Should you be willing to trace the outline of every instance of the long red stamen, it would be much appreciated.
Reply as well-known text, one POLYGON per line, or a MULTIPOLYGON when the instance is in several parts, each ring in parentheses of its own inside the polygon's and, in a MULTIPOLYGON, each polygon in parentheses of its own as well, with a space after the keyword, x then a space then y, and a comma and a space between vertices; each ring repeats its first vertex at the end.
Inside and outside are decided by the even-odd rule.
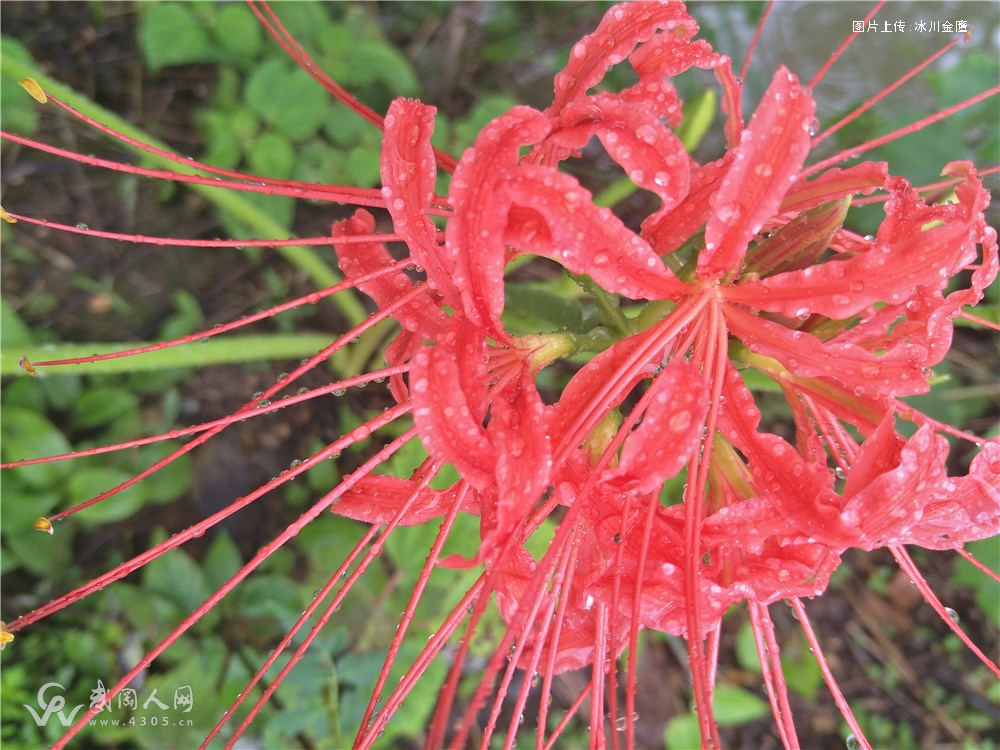
MULTIPOLYGON (((397 656, 408 628, 415 615, 416 608, 429 581, 430 575, 438 560, 442 549, 461 506, 470 489, 468 483, 464 483, 456 495, 456 499, 442 523, 437 537, 428 554, 413 592, 401 617, 400 621, 388 650, 384 665, 379 675, 361 724, 363 727, 369 723, 381 698, 381 694, 397 656)), ((426 473, 418 488, 427 487, 437 468, 426 473)))
MULTIPOLYGON (((379 455, 364 464, 359 470, 345 478, 335 489, 326 495, 256 554, 254 558, 233 575, 211 596, 167 635, 159 644, 144 655, 141 660, 106 693, 107 700, 111 699, 150 665, 153 661, 278 549, 295 536, 309 523, 330 507, 340 497, 384 460, 379 455)), ((59 750, 92 719, 92 715, 102 710, 100 704, 84 714, 53 747, 59 750)), ((334 454, 333 445, 315 455, 295 469, 304 471, 334 454)), ((395 419, 404 410, 400 408, 382 414, 371 422, 380 425, 387 424, 395 419), (395 411, 391 417, 386 416, 395 411)), ((410 439, 411 435, 405 434, 382 449, 394 452, 410 439)), ((286 478, 281 478, 275 485, 283 483, 286 478)))
MULTIPOLYGON (((806 87, 809 90, 813 90, 848 47, 857 37, 860 32, 852 31, 844 40, 841 44, 830 56, 806 87)), ((872 20, 878 12, 885 4, 886 0, 879 0, 861 23, 867 26, 868 22, 872 20)))
POLYGON ((183 428, 174 429, 164 433, 134 440, 87 449, 64 454, 8 462, 0 464, 0 468, 7 469, 31 465, 61 461, 115 452, 164 441, 176 439, 218 428, 225 427, 235 422, 258 417, 329 394, 339 394, 352 387, 361 386, 409 371, 409 365, 403 365, 370 372, 282 398, 269 404, 261 405, 251 412, 234 414, 215 420, 183 428))
MULTIPOLYGON (((429 485, 432 474, 428 474, 399 509, 392 520, 378 536, 374 539, 379 527, 376 523, 365 536, 366 540, 374 540, 357 567, 349 576, 340 590, 327 606, 323 613, 297 648, 287 663, 254 704, 247 715, 227 742, 226 748, 232 748, 276 690, 300 660, 333 615, 338 610, 349 592, 381 552, 385 541, 405 517, 407 512, 416 500, 420 491, 429 485)), ((397 449, 416 436, 416 428, 411 428, 398 439, 381 450, 370 462, 370 471, 390 458, 397 449)), ((264 665, 260 667, 249 690, 276 660, 280 650, 287 646, 294 634, 290 632, 264 665)), ((295 626, 296 632, 319 606, 325 594, 321 592, 303 614, 295 626)), ((452 521, 460 504, 460 499, 453 507, 452 521)), ((447 532, 438 535, 442 545, 447 532)), ((331 578, 329 591, 336 582, 336 578, 331 578)), ((347 571, 349 564, 345 563, 340 570, 347 571)), ((237 700, 231 710, 235 710, 241 700, 237 700)), ((378 688, 373 694, 373 699, 377 700, 378 688)), ((241 698, 248 693, 245 689, 241 698)), ((202 748, 208 744, 207 739, 202 748)))
POLYGON ((956 37, 915 67, 850 113, 834 124, 826 128, 811 141, 810 148, 814 149, 823 141, 873 107, 894 91, 942 56, 949 50, 961 41, 962 37, 956 37))
MULTIPOLYGON (((247 0, 248 5, 268 32, 297 64, 327 91, 361 117, 384 131, 384 121, 382 117, 352 96, 324 72, 311 58, 282 24, 267 2, 263 0, 247 0)), ((435 158, 439 168, 451 174, 457 165, 457 159, 434 147, 435 158)))
MULTIPOLYGON (((373 207, 384 207, 384 201, 378 188, 357 188, 342 186, 328 186, 304 183, 281 186, 230 180, 223 180, 219 177, 209 177, 161 169, 146 168, 77 153, 0 130, 0 137, 36 150, 55 155, 73 161, 114 171, 170 181, 270 195, 282 195, 296 198, 345 203, 373 207)), ((446 216, 450 212, 432 208, 429 213, 446 216)))
POLYGON ((799 598, 793 596, 790 600, 796 616, 803 630, 811 651, 817 660, 824 680, 837 706, 852 732, 859 746, 858 750, 873 750, 871 746, 855 717, 826 658, 807 614, 804 606, 799 598))
MULTIPOLYGON (((117 351, 83 357, 32 362, 33 367, 42 367, 80 364, 110 360, 161 350, 175 346, 202 341, 207 338, 234 330, 293 309, 318 302, 324 298, 357 286, 363 282, 396 272, 413 263, 409 260, 405 259, 377 271, 346 280, 328 288, 316 291, 265 310, 236 320, 178 338, 117 351)), ((380 320, 389 316, 381 315, 380 320)))
POLYGON ((784 747, 789 750, 800 747, 797 737, 794 723, 788 700, 787 687, 780 659, 780 649, 775 636, 774 627, 767 606, 751 602, 748 607, 758 655, 768 698, 771 704, 773 715, 784 747))
POLYGON ((954 551, 966 560, 997 583, 1000 583, 1000 574, 994 571, 975 558, 973 555, 966 550, 959 548, 954 551))
POLYGON ((739 74, 740 80, 745 80, 752 58, 763 31, 766 22, 775 4, 776 0, 769 0, 758 23, 753 37, 748 47, 744 61, 739 74))
POLYGON ((955 621, 933 591, 903 546, 889 548, 903 572, 907 575, 941 619, 977 657, 991 671, 1000 679, 1000 667, 984 654, 955 621))
MULTIPOLYGON (((297 238, 233 240, 212 239, 214 240, 163 237, 96 230, 88 227, 69 225, 45 219, 35 218, 12 212, 7 212, 10 217, 23 222, 64 232, 130 243, 163 246, 211 248, 275 247, 298 246, 328 246, 332 244, 331 236, 297 238)), ((399 242, 403 239, 395 233, 380 233, 371 235, 360 235, 338 238, 337 244, 356 244, 372 242, 399 242)), ((443 231, 439 236, 443 239, 443 231)))
MULTIPOLYGON (((353 338, 360 335, 391 315, 395 309, 404 307, 425 290, 420 287, 401 297, 393 303, 384 307, 360 324, 290 372, 288 376, 277 381, 259 395, 252 399, 235 412, 234 416, 250 413, 257 408, 260 401, 266 401, 351 342, 353 338)), ((50 520, 57 520, 96 504, 122 491, 144 479, 209 439, 225 427, 219 427, 209 430, 123 483, 97 496, 66 511, 53 515, 50 520)))
POLYGON ((865 142, 857 146, 846 149, 831 157, 816 164, 806 167, 801 176, 808 177, 822 171, 827 168, 902 137, 921 130, 958 112, 1000 93, 1000 84, 981 93, 968 98, 939 112, 929 116, 877 138, 865 142))

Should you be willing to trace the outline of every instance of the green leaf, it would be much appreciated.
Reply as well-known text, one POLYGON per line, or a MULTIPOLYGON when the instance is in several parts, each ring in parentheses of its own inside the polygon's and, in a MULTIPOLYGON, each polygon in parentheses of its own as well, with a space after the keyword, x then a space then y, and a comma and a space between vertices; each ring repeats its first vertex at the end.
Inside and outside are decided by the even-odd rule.
POLYGON ((327 36, 331 27, 327 10, 328 3, 309 1, 281 3, 280 16, 282 23, 289 32, 299 43, 307 46, 310 41, 315 38, 320 41, 327 36))
POLYGON ((49 405, 58 410, 67 410, 71 409, 79 397, 83 387, 80 376, 63 374, 59 375, 53 375, 40 376, 37 381, 49 405))
POLYGON ((691 713, 671 718, 666 725, 663 739, 666 750, 695 750, 701 747, 700 732, 697 717, 691 713))
MULTIPOLYGON (((0 299, 0 340, 6 348, 21 346, 32 343, 34 338, 29 329, 14 309, 6 300, 0 299)), ((4 127, 8 127, 5 121, 4 127)))
MULTIPOLYGON (((81 524, 92 525, 100 525, 126 518, 134 514, 143 507, 147 499, 147 485, 138 483, 82 511, 75 516, 81 524)), ((67 490, 74 503, 83 502, 118 486, 134 476, 132 472, 111 468, 90 466, 82 468, 76 467, 67 484, 67 490)))
POLYGON ((220 530, 211 544, 202 562, 207 588, 215 591, 243 565, 243 558, 229 534, 224 530, 220 530))
POLYGON ((256 57, 263 50, 262 26, 245 5, 227 4, 219 15, 212 28, 213 36, 221 48, 231 53, 236 57, 245 59, 256 57))
MULTIPOLYGON (((31 410, 15 406, 5 406, 3 412, 0 448, 4 461, 14 461, 66 453, 71 450, 70 444, 63 434, 45 417, 31 410)), ((19 479, 32 489, 37 490, 47 489, 54 486, 74 468, 66 461, 21 467, 15 470, 19 479)))
POLYGON ((749 723, 768 715, 770 711, 770 705, 758 696, 744 689, 724 684, 715 686, 713 704, 716 720, 720 726, 738 726, 749 723))
POLYGON ((143 569, 142 579, 144 588, 162 595, 176 604, 186 613, 193 611, 207 598, 209 591, 202 568, 182 549, 173 549, 147 564, 143 569))
POLYGON ((349 150, 346 167, 349 179, 352 184, 363 185, 373 185, 378 182, 380 174, 380 162, 378 150, 365 146, 359 146, 349 150))
MULTIPOLYGON (((157 471, 154 477, 145 482, 148 503, 164 503, 177 499, 189 490, 192 482, 191 454, 186 454, 178 457, 157 471)), ((139 451, 138 466, 143 469, 154 464, 158 460, 169 454, 175 446, 163 444, 143 446, 139 451)))
POLYGON ((205 29, 187 4, 165 3, 154 6, 143 16, 139 31, 139 41, 147 66, 155 72, 165 66, 203 62, 212 62, 215 58, 214 47, 205 29))
MULTIPOLYGON (((1000 584, 983 573, 971 563, 963 559, 957 559, 951 581, 952 585, 971 588, 975 593, 976 602, 982 612, 1000 628, 1000 613, 996 605, 1000 598, 1000 584)), ((1000 574, 1000 544, 995 537, 966 543, 964 549, 987 568, 995 573, 1000 574)))
MULTIPOLYGON (((144 354, 75 365, 71 372, 85 374, 131 373, 172 368, 204 366, 261 360, 268 361, 287 359, 300 359, 305 356, 310 356, 331 343, 331 336, 327 334, 300 333, 295 334, 248 336, 222 336, 205 341, 148 352, 144 354)), ((39 347, 26 350, 29 359, 36 360, 72 358, 87 356, 95 352, 111 352, 125 348, 122 344, 102 343, 66 344, 39 347)), ((7 375, 19 373, 18 356, 4 350, 0 355, 0 373, 7 375)))
POLYGON ((383 83, 394 95, 413 96, 419 93, 419 86, 414 72, 405 56, 385 41, 380 39, 358 41, 351 46, 351 63, 353 74, 350 82, 355 85, 376 82, 383 83))
POLYGON ((84 392, 75 404, 74 413, 74 426, 81 428, 91 428, 107 424, 124 416, 129 413, 134 413, 138 411, 138 400, 134 394, 116 387, 91 388, 84 392))
POLYGON ((39 386, 39 380, 28 378, 23 378, 14 381, 3 388, 2 397, 4 405, 14 405, 42 413, 45 411, 45 393, 39 386))
MULTIPOLYGON (((39 116, 36 103, 19 85, 13 85, 17 78, 11 77, 0 86, 0 113, 2 113, 2 125, 4 129, 24 135, 32 135, 37 128, 39 116)), ((31 62, 31 56, 23 44, 16 40, 8 37, 3 37, 1 43, 4 49, 5 53, 24 61, 31 62)), ((4 339, 6 339, 6 329, 4 329, 4 339)))
POLYGON ((248 155, 248 160, 251 168, 256 174, 279 179, 286 179, 291 177, 296 158, 295 150, 286 138, 273 133, 268 133, 261 136, 253 145, 248 155))
MULTIPOLYGON (((46 580, 66 580, 66 573, 72 562, 72 533, 58 526, 53 536, 34 530, 31 525, 38 514, 31 507, 6 494, 9 483, 5 483, 5 494, 2 513, 4 532, 3 568, 5 572, 21 567, 46 580), (14 516, 20 516, 23 520, 15 526, 14 516), (15 512, 11 506, 16 504, 20 506, 15 512)), ((33 497, 37 508, 54 508, 60 503, 57 495, 33 497)))
POLYGON ((328 104, 328 95, 307 73, 281 58, 274 58, 256 67, 246 85, 245 96, 247 104, 266 121, 292 140, 303 140, 315 134, 325 120, 325 109, 328 104))
POLYGON ((737 661, 743 669, 759 674, 762 672, 759 656, 756 649, 756 642, 750 621, 745 621, 738 629, 735 640, 735 650, 737 661))

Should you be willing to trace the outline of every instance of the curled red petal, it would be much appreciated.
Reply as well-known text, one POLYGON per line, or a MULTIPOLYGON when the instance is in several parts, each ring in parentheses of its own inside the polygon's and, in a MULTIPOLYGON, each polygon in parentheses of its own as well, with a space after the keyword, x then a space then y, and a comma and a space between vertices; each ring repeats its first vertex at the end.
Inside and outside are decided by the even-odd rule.
POLYGON ((808 152, 811 122, 815 111, 815 102, 805 92, 795 76, 782 66, 777 72, 735 150, 735 159, 712 200, 712 211, 706 224, 705 247, 698 259, 698 274, 700 278, 719 278, 739 266, 750 242, 767 220, 774 215, 792 184, 797 178, 808 152))
POLYGON ((671 208, 687 195, 690 184, 689 158, 680 139, 660 122, 655 114, 644 106, 625 102, 612 94, 598 94, 578 101, 564 110, 555 129, 548 140, 569 149, 582 149, 594 134, 599 137, 608 153, 624 170, 626 174, 635 184, 658 195, 663 202, 663 208, 671 208))
POLYGON ((455 307, 460 297, 452 281, 454 265, 438 246, 436 227, 427 214, 434 197, 436 174, 435 156, 430 141, 433 132, 436 109, 414 100, 397 99, 392 102, 385 117, 381 156, 382 193, 396 232, 404 239, 414 260, 425 269, 430 286, 441 291, 447 303, 455 307))
POLYGON ((659 489, 663 481, 677 474, 684 466, 700 444, 709 398, 707 385, 694 367, 682 360, 673 360, 656 379, 651 387, 657 389, 639 425, 628 437, 623 446, 619 466, 609 473, 608 478, 625 487, 642 492, 652 492, 659 489))
POLYGON ((448 222, 446 233, 446 252, 455 267, 453 283, 461 292, 464 313, 477 325, 490 328, 500 335, 499 318, 504 306, 503 273, 505 264, 504 237, 511 200, 498 189, 518 163, 520 146, 537 144, 548 134, 551 124, 541 113, 528 107, 515 107, 486 126, 477 138, 475 145, 464 153, 451 181, 449 199, 456 213, 448 222))
POLYGON ((698 26, 687 13, 682 3, 639 2, 616 5, 607 12, 594 32, 584 37, 573 46, 566 67, 555 76, 555 94, 553 104, 545 114, 557 116, 565 106, 585 95, 586 91, 602 80, 608 68, 632 56, 636 45, 651 39, 658 29, 668 30, 668 33, 685 39, 697 32, 698 26))
POLYGON ((641 230, 643 236, 659 254, 664 255, 676 251, 695 235, 705 224, 711 212, 711 199, 725 175, 734 156, 735 151, 728 151, 722 159, 701 167, 694 162, 690 163, 691 173, 691 181, 688 195, 673 209, 663 209, 650 216, 643 222, 641 230))
MULTIPOLYGON (((610 410, 622 402, 635 385, 643 379, 654 374, 660 362, 649 361, 638 366, 628 366, 644 343, 642 335, 625 338, 596 356, 575 374, 565 388, 559 401, 550 418, 549 430, 553 445, 562 445, 566 439, 575 439, 581 427, 588 431, 605 417, 610 410), (626 377, 621 377, 623 368, 627 373, 626 377), (605 387, 613 385, 610 391, 605 387)), ((579 435, 578 445, 586 435, 579 435)))
POLYGON ((857 533, 841 520, 841 502, 830 486, 831 482, 825 467, 805 462, 792 446, 775 434, 759 433, 741 449, 746 453, 756 488, 780 513, 783 518, 797 529, 802 535, 819 541, 833 548, 842 550, 857 543, 857 533))
MULTIPOLYGON (((873 476, 870 466, 863 460, 861 466, 865 486, 857 489, 858 481, 852 482, 853 464, 847 481, 852 487, 852 494, 844 504, 840 516, 841 523, 857 532, 857 540, 851 545, 870 550, 882 546, 895 546, 906 543, 906 532, 922 517, 924 508, 937 493, 944 494, 942 486, 946 479, 945 464, 948 454, 948 444, 944 437, 935 435, 931 426, 925 425, 896 453, 898 459, 890 469, 873 476)), ((894 446, 886 445, 885 436, 878 431, 866 443, 874 438, 876 445, 872 451, 884 452, 887 463, 893 460, 894 446)))
MULTIPOLYGON (((399 523, 404 526, 417 525, 446 514, 455 503, 458 493, 454 490, 434 490, 430 488, 421 488, 416 481, 386 475, 368 475, 356 483, 331 508, 331 512, 352 519, 374 524, 390 524, 404 506, 409 506, 399 523)), ((475 506, 467 501, 461 509, 467 512, 475 512, 475 506)))
MULTIPOLYGON (((870 250, 847 258, 837 257, 823 264, 728 288, 725 292, 727 298, 764 310, 790 315, 817 313, 835 319, 847 319, 877 302, 897 304, 909 298, 915 288, 943 289, 952 277, 976 258, 978 243, 985 238, 981 215, 989 196, 971 168, 966 174, 966 181, 956 191, 960 201, 952 205, 929 207, 905 181, 890 180, 894 192, 886 202, 886 217, 870 250), (927 226, 933 222, 944 222, 937 226, 927 226)), ((960 165, 949 165, 956 171, 960 165)))
POLYGON ((673 85, 666 80, 658 79, 650 81, 638 83, 620 92, 616 97, 625 103, 639 105, 651 112, 654 117, 664 122, 674 129, 681 124, 683 116, 682 103, 673 85))
POLYGON ((523 242, 531 238, 530 244, 522 249, 551 258, 575 273, 588 273, 603 289, 632 298, 661 299, 684 287, 644 240, 630 230, 609 209, 595 207, 590 193, 573 177, 542 166, 524 164, 512 171, 502 190, 510 202, 531 210, 544 220, 545 232, 534 231, 534 236, 519 228, 515 235, 523 242))
POLYGON ((485 399, 486 384, 483 380, 478 383, 482 393, 468 396, 462 388, 459 367, 449 347, 423 347, 413 358, 410 380, 414 421, 428 454, 437 460, 454 464, 462 476, 476 487, 484 486, 493 481, 495 454, 479 419, 474 414, 475 404, 485 399))
POLYGON ((1000 533, 1000 439, 995 438, 984 444, 982 450, 973 460, 966 476, 946 479, 942 484, 942 493, 926 504, 921 520, 908 530, 905 542, 931 549, 954 549, 969 541, 993 537, 1000 533))
POLYGON ((545 430, 544 406, 535 386, 534 377, 527 367, 523 367, 519 381, 506 388, 493 402, 487 433, 496 453, 496 477, 498 494, 497 513, 497 529, 499 534, 507 535, 517 523, 522 522, 550 483, 552 464, 549 436, 545 430))
MULTIPOLYGON (((381 270, 395 263, 382 243, 338 243, 338 239, 352 236, 369 235, 375 233, 375 222, 372 214, 360 208, 352 217, 334 224, 332 232, 334 246, 341 270, 350 279, 381 270)), ((395 316, 406 330, 413 332, 419 331, 430 337, 435 336, 447 324, 448 316, 426 295, 420 295, 397 312, 395 316)), ((359 284, 359 288, 376 302, 380 308, 390 305, 405 293, 412 291, 413 283, 402 270, 395 273, 382 275, 359 284)))
POLYGON ((885 184, 888 177, 888 165, 884 162, 865 162, 846 169, 831 168, 812 180, 800 180, 791 187, 779 209, 781 213, 789 212, 798 213, 850 195, 868 195, 885 184))
POLYGON ((853 343, 823 342, 808 332, 789 329, 775 322, 753 315, 734 305, 726 305, 726 319, 732 333, 742 340, 753 352, 776 359, 794 374, 805 377, 817 377, 842 384, 851 393, 858 396, 889 396, 922 393, 928 390, 927 378, 924 371, 926 352, 923 347, 913 344, 901 344, 880 357, 853 343))

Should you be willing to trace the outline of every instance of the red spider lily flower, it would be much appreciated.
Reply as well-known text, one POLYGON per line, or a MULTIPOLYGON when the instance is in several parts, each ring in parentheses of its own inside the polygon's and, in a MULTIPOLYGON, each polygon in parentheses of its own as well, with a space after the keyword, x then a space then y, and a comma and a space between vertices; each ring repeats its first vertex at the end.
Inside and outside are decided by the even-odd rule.
MULTIPOLYGON (((983 217, 990 198, 972 164, 954 161, 943 169, 956 200, 936 205, 880 162, 841 168, 808 160, 819 141, 812 88, 782 66, 745 123, 742 86, 727 57, 712 50, 681 2, 613 6, 596 29, 573 47, 548 108, 514 107, 488 124, 457 162, 430 147, 435 110, 414 100, 395 100, 383 119, 355 102, 318 70, 265 6, 253 7, 275 36, 329 90, 383 130, 380 191, 268 181, 194 164, 237 189, 346 201, 388 213, 393 233, 378 232, 372 212, 361 208, 315 242, 333 245, 346 280, 322 293, 359 288, 378 311, 228 418, 189 429, 201 435, 137 479, 236 422, 280 407, 269 399, 381 320, 394 318, 401 328, 385 349, 386 368, 336 383, 296 400, 387 377, 396 404, 224 511, 9 625, 12 632, 134 571, 293 477, 399 421, 404 428, 265 547, 111 689, 112 696, 282 544, 326 510, 372 525, 248 685, 252 689, 310 618, 329 619, 398 527, 439 523, 355 739, 356 747, 372 747, 397 709, 442 654, 450 667, 425 744, 465 746, 486 706, 481 746, 489 747, 508 698, 515 703, 505 748, 513 745, 533 680, 514 690, 517 671, 542 680, 536 744, 551 747, 566 724, 549 731, 552 682, 564 671, 589 668, 589 681, 567 713, 573 715, 589 700, 592 747, 634 745, 639 630, 649 628, 686 638, 703 746, 721 746, 712 707, 723 615, 731 605, 746 603, 781 741, 798 747, 768 604, 790 599, 837 703, 862 746, 868 746, 821 651, 801 599, 823 594, 846 549, 887 547, 938 613, 964 639, 903 548, 952 549, 1000 533, 1000 439, 982 441, 966 473, 949 476, 947 434, 971 440, 900 400, 929 390, 930 371, 950 348, 954 318, 979 301, 999 270, 997 235, 983 217), (547 258, 577 277, 600 312, 598 326, 517 336, 507 327, 507 264, 523 255, 547 258), (722 89, 726 150, 717 160, 699 164, 674 130, 682 123, 682 103, 670 79, 692 68, 711 70, 722 89), (480 568, 480 573, 387 696, 383 696, 417 605, 437 568, 480 568), (560 169, 582 156, 595 137, 635 186, 655 196, 657 207, 635 228, 595 200, 579 178, 560 169), (471 697, 455 707, 477 629, 494 605, 505 627, 471 697), (794 438, 767 431, 749 374, 768 379, 791 413, 794 438), (873 238, 844 228, 850 205, 879 194, 886 216, 873 238), (471 559, 443 553, 459 512, 478 517, 480 545, 471 559), (428 457, 409 477, 377 473, 395 451, 419 438, 428 457), (612 66, 628 61, 638 81, 619 91, 596 90, 612 66), (430 483, 446 463, 460 476, 449 488, 433 489, 430 483), (435 193, 438 167, 453 172, 446 201, 435 193), (404 243, 409 258, 396 262, 385 246, 404 243), (541 388, 538 378, 556 374, 563 387, 541 388), (582 354, 593 357, 573 371, 566 363, 582 354), (427 283, 415 283, 409 264, 421 267, 427 283), (431 216, 448 219, 442 233, 431 216)), ((239 735, 319 632, 315 627, 229 740, 239 735)), ((139 174, 217 185, 216 179, 126 167, 139 174)), ((245 699, 242 693, 205 741, 211 741, 245 699)), ((53 517, 57 521, 113 494, 114 490, 53 517)), ((43 147, 90 164, 110 166, 101 160, 43 147)), ((1000 669, 965 639, 999 677, 1000 669)))
MULTIPOLYGON (((688 357, 703 374, 697 390, 712 395, 712 407, 694 419, 689 410, 672 412, 708 438, 699 456, 692 458, 685 504, 647 519, 669 551, 626 545, 607 562, 633 552, 628 574, 585 590, 599 594, 614 623, 623 599, 621 577, 634 582, 640 599, 646 583, 672 604, 652 619, 637 599, 633 622, 688 635, 698 704, 711 704, 710 665, 699 641, 716 630, 727 605, 745 599, 756 605, 823 592, 845 548, 899 547, 923 537, 911 535, 929 505, 956 524, 944 535, 952 546, 994 534, 1000 515, 995 462, 977 459, 968 477, 951 480, 944 473, 947 445, 926 420, 916 435, 902 450, 893 427, 899 396, 926 391, 927 368, 939 361, 960 303, 940 295, 946 281, 982 256, 972 287, 958 295, 963 303, 977 301, 997 273, 996 234, 982 216, 988 197, 970 165, 949 165, 944 174, 961 178, 954 205, 928 206, 905 181, 888 177, 884 164, 828 171, 809 181, 805 166, 814 127, 815 104, 794 75, 780 68, 745 129, 736 106, 730 112, 731 150, 715 164, 693 169, 679 142, 658 119, 664 112, 641 100, 584 91, 599 81, 602 67, 621 61, 620 39, 632 46, 677 23, 676 8, 641 5, 614 9, 596 34, 576 46, 567 70, 556 79, 556 103, 544 113, 520 107, 489 124, 456 168, 450 200, 456 210, 440 264, 453 264, 463 312, 503 343, 503 265, 520 252, 545 256, 590 279, 608 293, 676 304, 627 338, 629 354, 582 393, 569 384, 551 425, 553 476, 525 467, 538 483, 526 482, 513 508, 529 509, 546 484, 554 485, 583 442, 659 361, 688 357), (637 236, 605 209, 598 209, 578 181, 555 166, 596 135, 636 184, 657 194, 663 203, 637 236), (778 381, 809 379, 806 389, 841 407, 832 411, 782 382, 798 421, 797 447, 759 429, 759 411, 736 371, 765 360, 778 381), (886 220, 873 240, 861 240, 841 227, 851 196, 886 189, 886 220), (680 278, 660 260, 684 243, 691 249, 680 278), (860 444, 821 425, 840 418, 869 437, 860 444), (831 461, 847 475, 840 494, 831 461), (685 228, 685 235, 663 236, 666 226, 685 228), (527 159, 518 157, 522 146, 534 147, 527 159), (614 52, 592 55, 589 46, 614 52)), ((465 468, 462 474, 481 489, 502 446, 487 440, 461 395, 434 398, 416 412, 430 454, 465 468)), ((524 641, 538 641, 527 626, 545 600, 535 562, 521 549, 494 585, 505 617, 524 641), (522 610, 533 595, 535 604, 526 621, 522 610)), ((573 658, 549 656, 549 669, 576 667, 606 646, 615 654, 627 639, 582 648, 596 620, 558 620, 573 658)), ((603 497, 600 469, 572 493, 565 528, 592 506, 616 507, 623 537, 628 535, 627 510, 603 497)), ((687 37, 662 35, 642 50, 671 50, 672 73, 702 62, 726 71, 729 61, 684 50, 687 37)), ((448 348, 433 347, 413 372, 422 388, 431 356, 444 382, 463 383, 448 348)), ((630 475, 645 421, 624 444, 614 476, 630 475)), ((642 86, 662 82, 664 67, 647 68, 644 55, 635 67, 642 86)), ((518 642, 519 664, 536 672, 543 657, 518 642)), ((646 466, 648 483, 632 479, 648 493, 680 467, 662 474, 646 466)), ((593 548, 575 561, 591 578, 596 557, 593 548)), ((739 84, 723 73, 728 99, 739 101, 739 84)), ((703 736, 715 738, 710 712, 702 711, 703 736)), ((669 377, 670 365, 649 382, 651 392, 669 377)), ((669 418, 636 408, 644 419, 673 424, 669 418)), ((582 596, 570 585, 561 594, 573 603, 582 596)), ((653 508, 652 499, 633 496, 630 501, 653 508)), ((493 479, 499 497, 512 491, 493 479)))

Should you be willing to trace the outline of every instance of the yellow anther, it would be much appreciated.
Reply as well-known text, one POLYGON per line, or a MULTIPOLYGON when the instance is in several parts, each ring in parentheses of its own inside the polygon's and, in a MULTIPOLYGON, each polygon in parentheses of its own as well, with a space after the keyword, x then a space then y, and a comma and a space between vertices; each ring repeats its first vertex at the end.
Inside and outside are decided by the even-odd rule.
POLYGON ((22 369, 24 369, 29 375, 33 377, 37 377, 37 372, 26 356, 22 356, 22 357, 19 363, 22 369))
POLYGON ((20 85, 35 99, 41 104, 45 104, 48 100, 47 96, 39 84, 33 78, 25 78, 20 81, 20 85))
POLYGON ((34 523, 34 528, 39 531, 45 532, 51 535, 54 533, 53 525, 49 519, 45 517, 39 517, 34 523))
POLYGON ((4 649, 6 645, 14 640, 14 635, 7 630, 6 622, 0 621, 0 652, 4 649))
POLYGON ((17 219, 11 216, 0 206, 0 219, 8 223, 17 223, 17 219))

